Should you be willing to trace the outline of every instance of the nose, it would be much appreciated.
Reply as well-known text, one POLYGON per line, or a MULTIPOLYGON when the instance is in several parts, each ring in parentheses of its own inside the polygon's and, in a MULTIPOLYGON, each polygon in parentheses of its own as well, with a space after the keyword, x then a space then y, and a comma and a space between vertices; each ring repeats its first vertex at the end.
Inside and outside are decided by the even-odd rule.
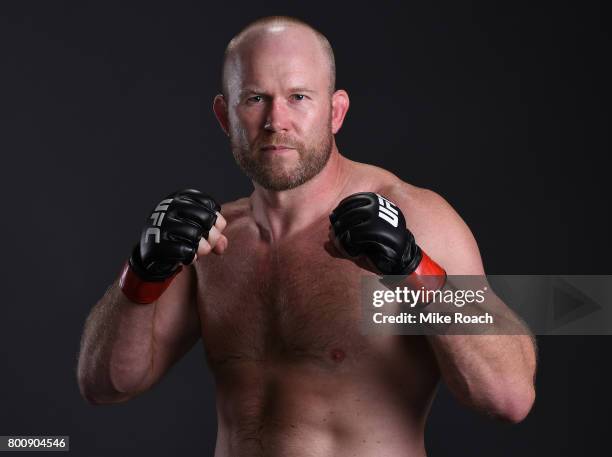
POLYGON ((285 105, 281 99, 274 98, 269 105, 265 121, 264 129, 271 132, 280 132, 288 130, 290 123, 289 114, 285 105))

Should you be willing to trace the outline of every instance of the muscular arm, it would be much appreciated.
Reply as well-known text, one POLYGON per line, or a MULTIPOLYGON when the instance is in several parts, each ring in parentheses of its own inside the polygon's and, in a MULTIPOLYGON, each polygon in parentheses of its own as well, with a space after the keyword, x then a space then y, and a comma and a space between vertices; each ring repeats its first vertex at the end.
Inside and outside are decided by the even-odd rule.
MULTIPOLYGON (((428 340, 437 360, 443 379, 457 399, 465 405, 492 416, 512 422, 518 422, 525 418, 532 406, 535 399, 534 379, 536 367, 536 354, 534 341, 528 329, 517 320, 512 325, 523 327, 520 335, 427 335, 428 340)), ((469 228, 451 207, 434 192, 397 187, 390 191, 390 197, 398 203, 406 215, 408 227, 414 234, 418 244, 451 275, 485 275, 477 244, 469 228)), ((500 301, 501 307, 508 308, 500 301)))
POLYGON ((147 390, 160 379, 167 370, 194 345, 200 336, 199 318, 195 302, 195 275, 193 267, 185 267, 159 299, 153 303, 146 305, 136 304, 129 301, 118 287, 118 281, 112 284, 102 298, 93 308, 85 323, 78 362, 77 374, 79 387, 83 396, 93 404, 115 403, 125 401, 147 390))

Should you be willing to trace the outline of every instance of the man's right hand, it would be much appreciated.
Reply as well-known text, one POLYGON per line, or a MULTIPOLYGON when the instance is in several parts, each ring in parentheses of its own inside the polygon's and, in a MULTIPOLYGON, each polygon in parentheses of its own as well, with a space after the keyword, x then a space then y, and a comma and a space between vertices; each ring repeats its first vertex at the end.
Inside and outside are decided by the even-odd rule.
POLYGON ((158 299, 181 269, 183 265, 189 265, 200 255, 205 255, 212 251, 220 255, 227 245, 227 238, 221 234, 226 224, 220 213, 221 207, 214 199, 194 189, 187 189, 170 194, 155 207, 141 233, 140 242, 134 248, 131 256, 121 273, 120 286, 125 295, 133 302, 143 304, 151 303, 158 299))

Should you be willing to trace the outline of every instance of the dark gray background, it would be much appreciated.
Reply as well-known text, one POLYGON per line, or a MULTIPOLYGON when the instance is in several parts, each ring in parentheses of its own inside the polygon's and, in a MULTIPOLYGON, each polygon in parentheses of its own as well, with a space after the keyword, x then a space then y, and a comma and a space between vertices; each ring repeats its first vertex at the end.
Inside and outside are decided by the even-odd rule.
MULTIPOLYGON (((150 392, 124 405, 89 407, 79 396, 74 373, 82 324, 91 307, 117 275, 152 205, 171 190, 191 186, 211 192, 222 202, 250 193, 250 184, 237 168, 209 107, 219 85, 220 62, 225 44, 246 22, 267 14, 293 14, 313 24, 329 37, 337 56, 338 86, 349 90, 352 106, 337 142, 348 158, 385 167, 409 182, 438 191, 455 207, 471 227, 479 243, 488 274, 609 274, 609 171, 603 160, 610 150, 610 58, 609 13, 601 2, 550 3, 484 2, 374 2, 365 7, 328 1, 291 6, 284 2, 186 2, 143 3, 15 2, 0 3, 0 150, 2 154, 2 279, 0 315, 0 434, 70 435, 73 456, 139 455, 164 456, 176 448, 181 456, 212 455, 216 426, 212 380, 203 362, 203 349, 199 344, 150 392)), ((443 387, 436 400, 427 429, 427 448, 432 456, 607 455, 611 340, 606 337, 541 337, 537 403, 529 417, 516 427, 493 422, 459 406, 443 387)))

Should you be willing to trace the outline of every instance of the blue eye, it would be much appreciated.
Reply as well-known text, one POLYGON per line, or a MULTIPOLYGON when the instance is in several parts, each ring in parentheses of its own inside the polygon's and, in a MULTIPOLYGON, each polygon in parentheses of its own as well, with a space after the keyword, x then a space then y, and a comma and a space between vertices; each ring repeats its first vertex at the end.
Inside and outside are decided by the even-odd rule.
POLYGON ((263 99, 263 97, 259 95, 258 95, 247 98, 249 99, 246 100, 251 103, 258 103, 262 101, 263 99))
POLYGON ((305 95, 301 94, 296 94, 292 95, 293 99, 299 101, 304 100, 306 98, 305 95))

